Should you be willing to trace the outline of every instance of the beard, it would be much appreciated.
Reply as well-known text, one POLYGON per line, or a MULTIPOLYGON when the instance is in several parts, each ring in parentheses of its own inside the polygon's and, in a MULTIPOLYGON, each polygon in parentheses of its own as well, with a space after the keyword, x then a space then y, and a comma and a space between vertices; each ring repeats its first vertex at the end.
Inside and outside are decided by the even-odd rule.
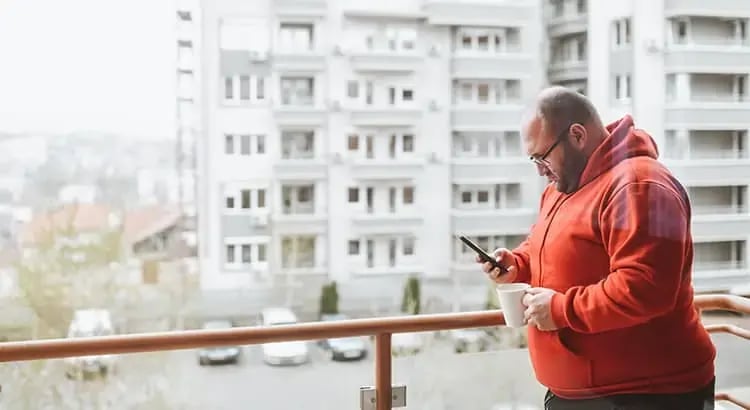
POLYGON ((563 146, 564 152, 564 157, 562 170, 556 182, 556 189, 560 192, 567 194, 575 192, 578 188, 581 175, 587 163, 587 159, 583 153, 566 145, 563 146))

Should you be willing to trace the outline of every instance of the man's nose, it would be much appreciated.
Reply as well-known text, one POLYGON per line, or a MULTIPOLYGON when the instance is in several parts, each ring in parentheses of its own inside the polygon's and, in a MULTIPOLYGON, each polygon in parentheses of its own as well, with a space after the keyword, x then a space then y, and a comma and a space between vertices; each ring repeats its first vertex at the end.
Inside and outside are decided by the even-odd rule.
POLYGON ((545 176, 548 174, 549 170, 545 165, 539 163, 535 163, 539 175, 541 176, 545 176))

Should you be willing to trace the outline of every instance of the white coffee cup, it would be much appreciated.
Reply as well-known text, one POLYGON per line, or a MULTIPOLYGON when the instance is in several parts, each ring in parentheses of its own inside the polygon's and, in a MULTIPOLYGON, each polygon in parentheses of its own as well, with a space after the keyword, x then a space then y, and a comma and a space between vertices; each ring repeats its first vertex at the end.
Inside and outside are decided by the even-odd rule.
POLYGON ((495 287, 501 309, 504 315, 506 326, 514 328, 524 327, 524 315, 525 307, 522 302, 526 289, 530 288, 530 285, 525 283, 512 283, 508 284, 499 284, 495 287))

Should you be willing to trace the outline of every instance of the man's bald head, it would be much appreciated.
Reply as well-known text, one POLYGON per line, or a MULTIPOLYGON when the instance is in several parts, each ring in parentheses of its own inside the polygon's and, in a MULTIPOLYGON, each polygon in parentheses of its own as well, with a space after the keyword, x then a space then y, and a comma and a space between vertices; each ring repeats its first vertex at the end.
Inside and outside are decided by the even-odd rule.
POLYGON ((595 108, 588 98, 571 89, 560 86, 552 86, 541 91, 537 98, 535 106, 535 116, 542 120, 543 127, 549 132, 554 133, 558 133, 566 127, 573 123, 578 123, 585 126, 592 125, 596 127, 601 125, 601 120, 595 108))

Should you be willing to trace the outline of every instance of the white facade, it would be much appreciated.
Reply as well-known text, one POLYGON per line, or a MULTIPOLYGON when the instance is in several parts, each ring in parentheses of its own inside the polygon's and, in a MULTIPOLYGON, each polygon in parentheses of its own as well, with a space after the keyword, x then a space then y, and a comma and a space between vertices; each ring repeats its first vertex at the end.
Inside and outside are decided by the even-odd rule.
POLYGON ((527 233, 538 207, 541 180, 523 152, 519 130, 522 108, 543 85, 541 5, 538 1, 473 1, 469 8, 464 1, 403 1, 365 2, 361 0, 260 1, 204 0, 201 12, 201 136, 198 147, 199 191, 199 227, 202 287, 207 290, 333 279, 342 282, 418 275, 424 278, 481 280, 472 257, 455 238, 462 234, 476 237, 488 249, 502 245, 512 246, 527 233))
POLYGON ((750 123, 750 109, 748 68, 750 64, 750 8, 745 0, 727 0, 707 2, 694 0, 603 1, 545 0, 545 13, 550 64, 548 71, 550 82, 578 87, 590 97, 608 120, 632 112, 637 126, 651 133, 659 145, 661 158, 688 189, 693 207, 693 235, 696 242, 694 270, 695 285, 698 290, 725 290, 748 281, 748 242, 750 238, 750 213, 748 193, 750 182, 750 155, 748 150, 750 123))

